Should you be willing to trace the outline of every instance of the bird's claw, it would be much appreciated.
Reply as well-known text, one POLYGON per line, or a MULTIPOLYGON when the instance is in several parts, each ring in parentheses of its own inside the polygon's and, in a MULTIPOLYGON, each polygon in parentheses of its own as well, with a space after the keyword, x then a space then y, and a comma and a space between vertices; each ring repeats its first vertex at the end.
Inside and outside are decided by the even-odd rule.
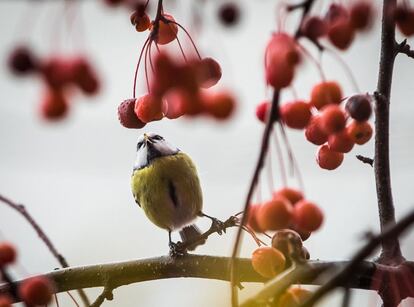
POLYGON ((175 257, 184 256, 186 253, 187 255, 187 250, 183 248, 183 244, 182 242, 178 242, 174 243, 175 242, 169 242, 169 253, 171 257, 175 257))
POLYGON ((226 233, 226 230, 225 223, 216 218, 211 218, 212 222, 212 226, 210 227, 217 229, 217 233, 220 235, 223 235, 221 234, 226 233))

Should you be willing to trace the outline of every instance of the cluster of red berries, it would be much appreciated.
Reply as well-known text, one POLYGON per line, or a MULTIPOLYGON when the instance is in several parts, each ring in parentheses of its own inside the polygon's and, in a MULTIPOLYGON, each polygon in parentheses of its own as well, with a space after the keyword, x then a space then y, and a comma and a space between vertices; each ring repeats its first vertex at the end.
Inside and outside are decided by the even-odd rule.
POLYGON ((43 61, 34 56, 32 52, 26 47, 19 47, 12 52, 9 58, 9 67, 12 72, 19 76, 21 76, 35 73, 39 74, 46 85, 46 91, 40 105, 40 113, 42 117, 48 120, 55 120, 63 118, 68 112, 69 105, 67 97, 73 88, 77 88, 86 95, 94 95, 99 91, 100 83, 94 70, 87 59, 82 56, 76 56, 68 58, 57 57, 53 57, 43 60, 43 61))
POLYGON ((131 128, 143 128, 148 122, 160 120, 165 117, 169 119, 175 119, 184 115, 194 116, 200 114, 207 114, 219 119, 227 119, 232 113, 235 106, 235 101, 232 95, 226 92, 221 92, 211 93, 202 89, 209 88, 216 84, 221 78, 221 69, 219 64, 211 58, 205 58, 201 60, 197 60, 187 61, 183 63, 174 63, 171 58, 164 53, 160 53, 155 59, 154 64, 154 75, 150 87, 150 93, 143 96, 137 99, 129 99, 122 102, 118 109, 118 116, 121 123, 124 127, 131 128))
MULTIPOLYGON (((53 293, 53 285, 50 280, 43 276, 38 276, 27 279, 19 286, 18 292, 19 298, 23 301, 29 306, 43 306, 48 304, 51 300, 53 293)), ((16 261, 17 253, 15 248, 12 244, 5 242, 0 243, 0 268, 5 270, 5 267, 12 264, 16 261)), ((0 295, 0 307, 11 307, 13 302, 12 298, 7 295, 0 295)))
MULTIPOLYGON (((344 110, 340 106, 343 99, 341 87, 335 82, 326 81, 316 85, 312 90, 310 102, 299 100, 287 103, 280 107, 280 113, 281 121, 287 126, 294 129, 305 129, 305 136, 308 141, 316 145, 322 145, 319 149, 317 156, 317 161, 320 167, 324 169, 331 170, 335 169, 342 164, 344 157, 344 153, 350 152, 355 144, 362 145, 368 142, 371 138, 373 134, 373 130, 368 120, 372 113, 371 101, 369 95, 355 95, 348 98, 344 110), (348 118, 353 119, 347 124, 348 118)), ((259 120, 265 121, 269 110, 270 102, 264 102, 259 104, 256 110, 256 114, 259 120)))
POLYGON ((308 239, 312 232, 319 229, 323 222, 323 213, 316 204, 304 199, 303 193, 296 189, 285 187, 273 193, 273 198, 261 204, 257 204, 251 205, 248 214, 248 226, 256 232, 277 231, 283 229, 290 229, 294 230, 300 234, 302 240, 308 239))
POLYGON ((330 42, 337 48, 343 50, 347 49, 351 44, 357 32, 364 31, 370 28, 374 14, 374 7, 370 0, 363 0, 361 1, 354 1, 350 3, 349 7, 336 3, 331 4, 327 12, 324 17, 314 16, 310 16, 304 20, 300 30, 302 35, 314 41, 326 36, 330 42))
POLYGON ((394 11, 394 18, 397 26, 399 30, 402 34, 406 36, 410 36, 414 35, 414 8, 410 7, 408 2, 402 2, 401 5, 397 6, 394 11))

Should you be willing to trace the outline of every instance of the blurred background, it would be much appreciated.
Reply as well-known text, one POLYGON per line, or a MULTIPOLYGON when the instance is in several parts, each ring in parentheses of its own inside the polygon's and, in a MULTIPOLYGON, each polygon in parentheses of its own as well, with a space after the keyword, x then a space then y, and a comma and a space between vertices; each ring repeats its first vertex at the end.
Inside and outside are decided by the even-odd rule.
MULTIPOLYGON (((258 154, 263 126, 254 115, 256 105, 272 94, 264 85, 263 58, 264 49, 271 33, 276 30, 277 0, 237 1, 241 12, 240 20, 236 27, 224 27, 216 15, 223 1, 208 1, 202 6, 191 0, 165 1, 165 11, 172 13, 177 21, 190 30, 202 55, 214 57, 222 66, 223 78, 216 87, 230 89, 238 99, 237 111, 230 121, 224 123, 205 118, 164 120, 147 125, 142 131, 123 128, 118 122, 117 109, 120 102, 131 97, 134 70, 138 55, 147 35, 135 31, 129 20, 129 11, 123 8, 109 8, 100 1, 76 1, 77 13, 72 31, 65 28, 63 1, 0 1, 0 193, 26 206, 70 263, 75 266, 151 257, 168 254, 167 233, 151 224, 133 200, 130 189, 130 177, 135 156, 136 140, 141 133, 149 131, 159 133, 192 157, 197 166, 203 187, 205 212, 223 220, 240 211, 258 154), (102 92, 92 99, 80 95, 74 96, 69 116, 62 122, 54 123, 44 122, 37 113, 43 90, 42 83, 35 77, 17 78, 8 71, 6 61, 12 49, 21 43, 28 44, 40 55, 86 53, 96 66, 103 81, 102 92), (195 9, 202 17, 198 28, 193 23, 195 9)), ((320 205, 326 215, 324 226, 305 243, 313 259, 334 260, 348 259, 363 242, 364 232, 379 230, 373 169, 357 160, 355 154, 373 157, 373 141, 353 149, 339 169, 331 172, 320 169, 315 162, 316 146, 306 142, 302 132, 287 130, 304 179, 306 197, 320 205)), ((393 85, 391 115, 391 163, 393 188, 397 218, 413 207, 413 199, 410 188, 414 178, 412 133, 414 126, 412 115, 414 111, 412 77, 414 66, 413 60, 401 55, 396 61, 393 85)), ((114 290, 114 302, 105 302, 103 306, 230 306, 230 284, 212 280, 180 279, 156 281, 131 285, 114 290)), ((20 260, 12 269, 14 278, 50 271, 58 265, 32 230, 17 213, 0 204, 0 240, 10 240, 18 246, 20 260)), ((362 92, 372 92, 376 86, 379 56, 379 11, 376 22, 372 30, 364 35, 359 35, 350 49, 342 55, 354 74, 362 92)), ((305 61, 293 84, 300 98, 308 99, 312 86, 320 80, 314 65, 309 61, 305 61)), ((225 256, 230 255, 235 235, 234 229, 223 236, 213 235, 196 253, 225 256)), ((338 80, 347 96, 355 92, 342 67, 327 53, 323 58, 322 64, 328 78, 338 80)), ((353 306, 380 306, 379 300, 367 291, 357 291, 353 298, 353 306)), ((413 259, 414 234, 407 234, 401 242, 406 258, 413 259)), ((272 146, 274 188, 281 187, 280 172, 272 146)), ((255 247, 254 241, 245 236, 241 255, 248 258, 255 247)), ((261 179, 262 198, 270 196, 266 170, 261 179)), ((260 285, 247 284, 240 296, 245 297, 259 289, 260 285)), ((337 306, 340 296, 332 295, 319 306, 337 306)), ((297 20, 295 13, 287 20, 286 29, 294 30, 297 20)), ((138 78, 139 94, 145 94, 142 71, 138 78)), ((59 294, 62 306, 72 306, 66 294, 59 294)), ((330 1, 318 1, 314 12, 320 12, 330 1)), ((291 90, 283 93, 282 102, 292 99, 291 90)), ((204 229, 209 227, 209 220, 201 220, 197 223, 204 229)), ((91 298, 100 293, 100 289, 88 289, 91 298)), ((297 181, 291 177, 290 184, 296 187, 297 181)), ((315 54, 313 46, 305 45, 315 54)))

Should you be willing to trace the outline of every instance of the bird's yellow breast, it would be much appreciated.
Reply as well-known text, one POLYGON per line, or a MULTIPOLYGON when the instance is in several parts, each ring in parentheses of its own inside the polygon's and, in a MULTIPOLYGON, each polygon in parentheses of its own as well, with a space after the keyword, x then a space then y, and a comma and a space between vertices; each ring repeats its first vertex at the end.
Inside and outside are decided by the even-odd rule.
POLYGON ((165 229, 172 230, 183 227, 195 219, 202 209, 202 194, 199 180, 196 169, 190 157, 180 152, 175 155, 160 157, 152 161, 147 167, 134 171, 131 182, 132 191, 136 201, 142 208, 149 219, 158 226, 165 229))

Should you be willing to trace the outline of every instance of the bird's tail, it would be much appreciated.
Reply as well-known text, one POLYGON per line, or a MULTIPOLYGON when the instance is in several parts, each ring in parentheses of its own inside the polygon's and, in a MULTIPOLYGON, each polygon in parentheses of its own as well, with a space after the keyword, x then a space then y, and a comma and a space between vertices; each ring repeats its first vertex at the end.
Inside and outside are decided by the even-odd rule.
POLYGON ((192 251, 193 250, 198 246, 204 244, 206 240, 196 241, 197 238, 199 238, 202 233, 201 232, 199 228, 194 224, 185 227, 179 231, 179 233, 183 243, 195 241, 195 243, 189 246, 188 250, 192 251))

